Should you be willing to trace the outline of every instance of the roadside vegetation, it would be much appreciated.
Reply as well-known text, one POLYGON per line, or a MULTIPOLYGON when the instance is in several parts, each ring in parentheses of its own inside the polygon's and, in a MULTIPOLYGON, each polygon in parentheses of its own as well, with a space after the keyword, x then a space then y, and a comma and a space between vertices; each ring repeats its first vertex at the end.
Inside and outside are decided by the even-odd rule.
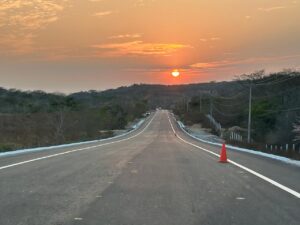
POLYGON ((36 147, 53 145, 76 142, 99 139, 113 136, 115 130, 125 129, 127 124, 142 116, 147 110, 147 102, 142 99, 136 99, 120 102, 113 97, 107 98, 100 96, 94 97, 94 92, 86 93, 90 98, 80 98, 86 94, 79 94, 66 96, 62 94, 48 94, 40 91, 32 92, 24 92, 17 90, 8 90, 0 88, 0 151, 9 151, 18 149, 36 147))
POLYGON ((209 90, 203 90, 193 95, 188 96, 184 101, 178 102, 174 108, 174 112, 186 125, 201 124, 203 127, 211 129, 211 132, 222 137, 228 142, 235 145, 243 147, 248 147, 275 154, 299 159, 300 146, 299 131, 300 101, 300 73, 292 70, 285 70, 281 72, 268 74, 263 71, 259 71, 251 74, 247 74, 239 76, 234 81, 227 83, 214 83, 209 90), (252 87, 251 134, 250 143, 248 141, 249 98, 250 92, 250 86, 252 87), (222 130, 217 130, 206 116, 211 115, 222 126, 222 130), (231 138, 233 133, 238 136, 238 139, 231 138))
POLYGON ((112 136, 114 130, 124 129, 129 122, 141 117, 146 111, 160 107, 172 110, 185 125, 201 124, 203 128, 209 128, 211 132, 223 137, 230 143, 244 147, 249 147, 295 158, 299 157, 300 140, 300 73, 292 70, 285 70, 277 73, 266 74, 263 70, 251 74, 238 76, 233 81, 171 86, 142 84, 103 91, 94 91, 80 92, 68 95, 44 93, 40 91, 28 92, 0 88, 0 151, 4 151, 32 147, 44 146, 97 139, 112 136), (251 143, 247 142, 247 136, 249 105, 249 88, 252 84, 251 143), (222 130, 216 130, 206 115, 212 115, 216 122, 221 124, 222 130), (241 140, 234 140, 230 138, 232 132, 239 135, 241 140), (287 143, 290 149, 284 152, 287 143))

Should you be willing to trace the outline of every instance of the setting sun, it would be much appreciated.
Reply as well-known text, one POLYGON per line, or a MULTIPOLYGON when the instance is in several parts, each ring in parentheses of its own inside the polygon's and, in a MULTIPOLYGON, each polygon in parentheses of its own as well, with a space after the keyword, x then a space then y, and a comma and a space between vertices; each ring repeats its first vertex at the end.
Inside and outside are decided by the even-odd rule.
POLYGON ((173 70, 171 74, 172 74, 173 77, 177 77, 180 76, 180 72, 177 70, 173 70))

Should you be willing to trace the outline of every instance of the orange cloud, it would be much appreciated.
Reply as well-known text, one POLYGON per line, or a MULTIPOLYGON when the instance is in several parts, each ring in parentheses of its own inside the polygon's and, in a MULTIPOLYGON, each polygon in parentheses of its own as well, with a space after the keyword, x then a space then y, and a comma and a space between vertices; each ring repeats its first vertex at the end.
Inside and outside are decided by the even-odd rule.
POLYGON ((6 54, 22 55, 26 53, 31 52, 34 50, 33 47, 33 39, 36 37, 32 34, 23 34, 22 39, 17 35, 11 34, 9 35, 0 35, 0 47, 4 50, 6 51, 3 51, 8 53, 6 54))
POLYGON ((5 15, 5 19, 2 24, 2 26, 14 26, 20 29, 33 30, 38 29, 52 22, 57 20, 58 13, 64 9, 63 5, 66 1, 59 1, 39 0, 23 1, 18 0, 14 1, 6 1, 1 3, 0 8, 0 12, 5 15), (58 2, 63 2, 59 4, 58 2))
POLYGON ((157 1, 155 0, 135 0, 134 5, 136 7, 143 7, 147 5, 149 3, 157 1))
POLYGON ((68 0, 9 0, 1 2, 0 9, 0 17, 1 15, 0 24, 1 33, 0 36, 0 49, 6 49, 8 53, 24 53, 29 52, 33 50, 34 40, 37 31, 58 20, 58 15, 65 7, 68 1, 68 0))
POLYGON ((117 35, 109 37, 109 39, 118 39, 133 38, 141 38, 142 36, 141 34, 137 33, 135 34, 125 34, 117 35))
POLYGON ((191 46, 181 44, 165 43, 146 43, 142 41, 131 41, 133 42, 117 43, 107 44, 93 45, 92 47, 97 49, 101 51, 105 56, 114 56, 135 55, 168 55, 177 51, 181 49, 187 48, 191 48, 191 46))
POLYGON ((103 12, 98 12, 94 14, 94 16, 99 17, 109 16, 110 15, 114 13, 113 11, 101 11, 103 12))
POLYGON ((206 69, 219 68, 232 66, 239 65, 251 64, 258 63, 266 62, 279 61, 285 60, 292 59, 300 58, 300 55, 288 55, 284 56, 279 56, 267 57, 263 57, 251 58, 234 60, 234 59, 229 60, 225 60, 206 62, 201 62, 190 65, 190 68, 197 69, 206 69))
POLYGON ((270 12, 277 10, 279 10, 287 8, 287 6, 273 6, 275 7, 263 8, 258 8, 259 11, 270 12))
POLYGON ((202 38, 199 40, 202 42, 207 42, 212 41, 210 42, 216 41, 220 41, 221 39, 221 38, 216 36, 216 37, 202 38))

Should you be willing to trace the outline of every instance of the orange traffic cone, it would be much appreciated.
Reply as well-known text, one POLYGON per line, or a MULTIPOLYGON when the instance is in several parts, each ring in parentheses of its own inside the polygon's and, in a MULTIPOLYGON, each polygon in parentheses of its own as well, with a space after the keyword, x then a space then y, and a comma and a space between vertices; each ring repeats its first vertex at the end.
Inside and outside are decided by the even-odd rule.
POLYGON ((227 156, 225 143, 223 143, 221 152, 220 157, 220 158, 219 162, 222 163, 227 163, 228 161, 227 160, 227 156))

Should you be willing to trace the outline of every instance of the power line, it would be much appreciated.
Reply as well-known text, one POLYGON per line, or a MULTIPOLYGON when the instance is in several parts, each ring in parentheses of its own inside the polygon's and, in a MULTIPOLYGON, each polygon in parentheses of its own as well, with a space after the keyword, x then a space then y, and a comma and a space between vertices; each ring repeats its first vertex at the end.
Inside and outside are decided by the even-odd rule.
POLYGON ((276 94, 268 96, 264 96, 254 97, 252 98, 257 99, 270 98, 282 95, 286 93, 291 92, 295 90, 300 89, 299 85, 298 87, 296 87, 289 89, 285 91, 280 92, 276 94))
POLYGON ((212 95, 210 96, 216 99, 217 98, 227 100, 232 100, 237 98, 241 96, 242 96, 243 93, 244 95, 245 90, 242 91, 234 95, 229 97, 225 97, 212 95))
POLYGON ((254 84, 263 84, 273 80, 276 80, 278 76, 279 75, 272 75, 274 76, 264 77, 263 77, 259 79, 263 81, 257 82, 254 84))
POLYGON ((264 113, 257 116, 261 117, 259 116, 264 116, 266 115, 278 113, 283 112, 299 111, 300 111, 300 107, 297 107, 293 108, 280 110, 274 111, 270 110, 265 112, 267 113, 264 113))
POLYGON ((298 76, 294 76, 284 79, 268 83, 255 84, 254 82, 255 87, 256 86, 263 86, 268 85, 266 86, 271 85, 279 84, 285 82, 289 80, 291 80, 297 77, 300 77, 298 76))
POLYGON ((294 108, 286 109, 274 111, 268 111, 262 114, 256 116, 261 117, 269 115, 283 112, 287 112, 300 111, 300 107, 298 107, 294 108))
POLYGON ((226 113, 220 111, 222 110, 220 110, 214 106, 213 107, 213 108, 217 113, 222 115, 226 117, 236 117, 241 115, 242 114, 238 114, 226 113))
POLYGON ((216 101, 213 103, 221 107, 234 107, 241 106, 241 102, 234 102, 234 104, 223 104, 219 102, 216 101))

